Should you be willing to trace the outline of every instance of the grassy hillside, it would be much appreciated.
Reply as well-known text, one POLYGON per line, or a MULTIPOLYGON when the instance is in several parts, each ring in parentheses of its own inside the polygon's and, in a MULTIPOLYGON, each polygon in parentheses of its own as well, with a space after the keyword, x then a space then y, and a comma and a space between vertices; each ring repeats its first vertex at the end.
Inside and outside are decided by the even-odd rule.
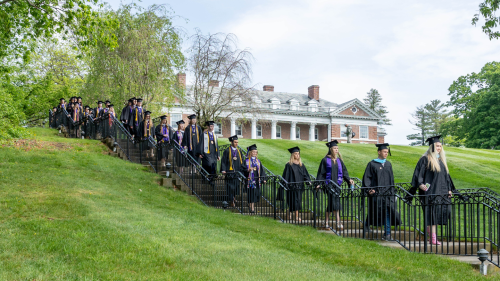
MULTIPOLYGON (((0 150, 0 238, 0 280, 326 280, 457 280, 473 280, 481 278, 470 266, 440 256, 418 254, 381 247, 374 242, 341 238, 317 232, 312 228, 287 225, 265 218, 242 216, 206 207, 184 193, 160 187, 155 174, 147 173, 141 166, 105 155, 106 148, 98 142, 57 138, 52 130, 34 129, 34 140, 3 144, 0 150)), ((270 157, 265 160, 276 167, 283 162, 280 154, 276 153, 275 158, 270 157)), ((360 153, 349 155, 351 163, 356 159, 363 162, 366 157, 360 153)), ((260 153, 271 155, 272 145, 270 141, 260 153)), ((372 152, 368 147, 358 146, 362 149, 372 152)), ((396 148, 393 153, 402 153, 396 148)))
MULTIPOLYGON (((500 193, 500 150, 489 150, 445 147, 450 173, 456 185, 461 188, 478 187, 488 187, 500 193)), ((316 175, 320 161, 328 151, 324 142, 295 141, 283 140, 254 140, 240 139, 240 146, 246 147, 255 142, 259 149, 259 157, 267 167, 275 173, 281 175, 285 164, 289 159, 290 155, 286 149, 296 146, 300 146, 302 158, 310 174, 316 175)), ((392 155, 387 158, 393 165, 396 182, 410 182, 415 166, 422 154, 426 151, 427 147, 391 146, 392 155)), ((378 156, 375 145, 359 144, 340 144, 339 149, 343 156, 350 175, 362 178, 367 163, 378 156)))

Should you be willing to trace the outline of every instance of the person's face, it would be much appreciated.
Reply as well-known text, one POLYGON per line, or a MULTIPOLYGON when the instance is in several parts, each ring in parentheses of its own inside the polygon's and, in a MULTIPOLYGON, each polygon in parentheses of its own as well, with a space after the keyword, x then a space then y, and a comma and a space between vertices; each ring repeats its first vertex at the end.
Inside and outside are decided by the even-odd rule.
POLYGON ((133 105, 137 105, 137 100, 133 100, 133 105))
POLYGON ((388 149, 383 149, 378 151, 378 155, 380 159, 386 159, 388 155, 388 149))
POLYGON ((239 141, 237 140, 233 140, 232 143, 232 145, 235 149, 238 145, 239 141))
POLYGON ((293 159, 295 160, 299 160, 300 158, 300 152, 294 152, 293 155, 293 159))
POLYGON ((167 123, 167 119, 163 119, 161 120, 162 124, 166 125, 165 124, 167 123))
POLYGON ((87 107, 85 110, 86 113, 89 113, 89 109, 87 107))
POLYGON ((339 151, 338 146, 335 146, 332 148, 335 155, 338 155, 339 151))
POLYGON ((191 120, 191 124, 194 125, 196 124, 197 120, 198 119, 194 118, 192 119, 191 120))
POLYGON ((148 120, 150 119, 150 115, 146 115, 145 117, 147 121, 148 120))
POLYGON ((78 102, 81 103, 82 101, 81 97, 80 99, 79 97, 78 102))
POLYGON ((185 128, 185 124, 179 124, 178 127, 180 130, 184 130, 185 128))
POLYGON ((137 102, 137 106, 140 107, 142 107, 142 102, 137 102))
POLYGON ((214 129, 214 125, 209 125, 209 127, 208 128, 210 132, 211 130, 211 133, 214 129))
POLYGON ((97 107, 102 108, 102 103, 97 105, 99 106, 97 107))
POLYGON ((442 148, 442 143, 438 142, 436 142, 435 144, 434 142, 434 147, 436 152, 439 153, 441 152, 443 147, 442 148))
POLYGON ((128 106, 131 106, 132 104, 132 102, 130 100, 128 103, 128 106))
POLYGON ((257 150, 253 150, 250 152, 250 156, 253 157, 257 157, 258 153, 258 151, 257 150))

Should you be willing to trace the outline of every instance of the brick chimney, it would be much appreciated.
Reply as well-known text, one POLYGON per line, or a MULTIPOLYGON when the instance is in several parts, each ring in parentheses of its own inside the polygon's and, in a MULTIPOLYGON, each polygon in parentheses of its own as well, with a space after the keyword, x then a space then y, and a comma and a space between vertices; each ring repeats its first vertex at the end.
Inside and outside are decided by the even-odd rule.
POLYGON ((186 74, 184 73, 178 73, 177 76, 177 82, 179 86, 179 87, 186 88, 186 74))
POLYGON ((264 85, 263 87, 263 91, 272 92, 274 92, 274 86, 272 85, 264 85))
POLYGON ((308 87, 308 97, 311 99, 316 99, 314 100, 319 101, 319 86, 317 85, 313 85, 308 87))
POLYGON ((210 80, 209 83, 209 87, 219 87, 219 81, 217 80, 210 80))

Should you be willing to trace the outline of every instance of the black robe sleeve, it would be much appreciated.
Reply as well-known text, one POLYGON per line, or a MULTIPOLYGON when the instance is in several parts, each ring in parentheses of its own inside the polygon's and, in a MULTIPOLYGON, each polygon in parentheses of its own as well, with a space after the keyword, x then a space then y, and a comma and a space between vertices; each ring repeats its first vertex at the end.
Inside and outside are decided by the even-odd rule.
POLYGON ((348 182, 350 181, 350 177, 347 169, 343 161, 339 159, 337 160, 340 161, 341 161, 342 169, 343 173, 343 177, 344 181, 348 182))
POLYGON ((302 166, 303 174, 303 181, 309 183, 311 181, 310 176, 306 167, 304 163, 302 166))
POLYGON ((162 131, 161 128, 162 126, 161 125, 157 125, 155 128, 155 134, 157 141, 157 142, 161 142, 161 141, 163 137, 162 131))
POLYGON ((227 167, 229 166, 228 151, 230 149, 226 149, 225 151, 224 149, 223 155, 221 161, 220 172, 227 172, 227 167))
MULTIPOLYGON (((373 180, 374 175, 372 169, 372 162, 369 162, 366 168, 363 176, 362 185, 364 187, 370 187, 374 185, 373 180)), ((375 185, 376 187, 376 182, 375 185)))
POLYGON ((417 164, 414 171, 411 184, 412 186, 409 191, 410 195, 415 195, 420 186, 425 180, 425 172, 428 160, 426 157, 421 157, 417 163, 417 164))
POLYGON ((282 174, 282 178, 287 182, 294 182, 293 173, 292 169, 289 163, 286 163, 285 167, 282 174))
POLYGON ((189 132, 188 134, 189 127, 186 127, 184 131, 183 138, 181 144, 182 147, 188 147, 189 145, 189 138, 188 140, 189 132))
POLYGON ((319 166, 316 179, 318 181, 322 181, 326 180, 326 172, 327 174, 326 167, 326 158, 323 158, 319 166))

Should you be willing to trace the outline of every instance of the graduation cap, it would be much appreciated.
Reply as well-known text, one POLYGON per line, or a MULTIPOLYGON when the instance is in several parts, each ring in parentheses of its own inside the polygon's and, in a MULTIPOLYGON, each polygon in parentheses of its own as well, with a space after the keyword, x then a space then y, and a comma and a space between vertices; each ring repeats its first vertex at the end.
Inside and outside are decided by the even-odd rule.
POLYGON ((206 121, 205 124, 207 126, 213 125, 216 123, 213 121, 206 121))
POLYGON ((257 150, 257 148, 256 144, 252 144, 254 145, 249 145, 251 146, 247 147, 247 155, 250 151, 257 150))
POLYGON ((161 120, 166 120, 167 118, 167 116, 165 115, 161 116, 160 117, 161 120))
POLYGON ((237 135, 233 135, 235 136, 232 136, 228 138, 230 142, 233 142, 234 140, 238 140, 238 136, 237 135))
POLYGON ((137 98, 136 97, 132 97, 131 100, 134 101, 132 100, 137 100, 137 98))
POLYGON ((82 99, 82 97, 78 97, 78 99, 82 99))
POLYGON ((89 109, 91 108, 87 105, 86 104, 85 109, 89 109))
POLYGON ((65 99, 64 98, 60 98, 60 101, 65 101, 65 99))
POLYGON ((110 103, 112 103, 108 100, 105 101, 106 104, 110 103))
POLYGON ((378 151, 380 151, 384 149, 388 149, 389 151, 389 155, 392 156, 391 153, 390 149, 390 145, 388 143, 384 143, 382 144, 376 144, 376 146, 378 149, 378 151))
POLYGON ((103 104, 103 102, 102 101, 98 101, 97 104, 103 104))
POLYGON ((142 102, 144 100, 140 98, 139 98, 135 100, 137 100, 137 102, 142 102))
POLYGON ((180 120, 175 123, 178 125, 185 124, 184 120, 180 120))
POLYGON ((287 150, 292 154, 296 152, 300 152, 300 149, 297 145, 296 147, 290 148, 287 150))
POLYGON ((147 115, 151 115, 151 112, 149 111, 147 111, 143 114, 146 116, 147 115))
POLYGON ((109 107, 113 107, 115 105, 111 104, 110 103, 109 107))
MULTIPOLYGON (((435 143, 440 142, 441 135, 436 136, 430 137, 425 141, 429 143, 429 146, 435 143)), ((434 152, 434 145, 432 148, 432 152, 434 152)))
POLYGON ((189 115, 187 118, 191 120, 192 119, 196 119, 196 114, 191 114, 193 115, 189 115))
POLYGON ((53 109, 57 109, 57 107, 53 107, 53 109))
POLYGON ((338 142, 337 140, 333 140, 333 141, 326 143, 326 146, 329 148, 336 146, 338 146, 338 142))

